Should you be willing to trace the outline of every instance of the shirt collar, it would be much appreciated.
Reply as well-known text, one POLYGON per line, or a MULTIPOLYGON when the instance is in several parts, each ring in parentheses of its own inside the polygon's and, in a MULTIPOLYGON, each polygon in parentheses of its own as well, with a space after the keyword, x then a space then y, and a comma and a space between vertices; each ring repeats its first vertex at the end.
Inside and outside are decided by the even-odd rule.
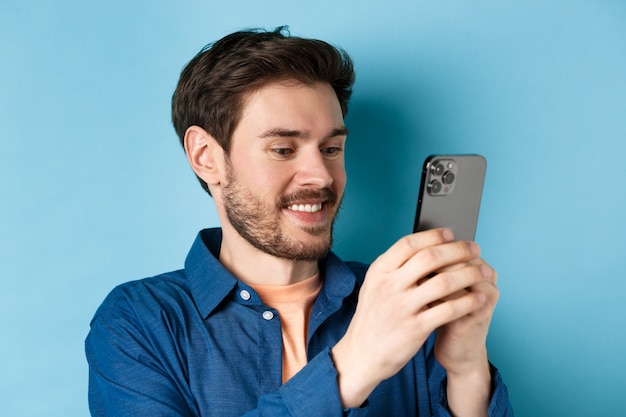
MULTIPOLYGON (((185 262, 185 271, 193 297, 203 317, 206 318, 237 286, 239 282, 219 261, 219 254, 221 246, 222 236, 221 228, 204 229, 199 232, 189 252, 185 262)), ((353 292, 356 283, 356 279, 350 268, 331 252, 320 264, 320 273, 324 283, 321 293, 330 303, 340 305, 342 300, 353 292)))
POLYGON ((185 271, 193 297, 203 317, 206 318, 231 291, 237 285, 237 279, 218 261, 222 237, 221 228, 200 230, 189 252, 185 262, 185 271))

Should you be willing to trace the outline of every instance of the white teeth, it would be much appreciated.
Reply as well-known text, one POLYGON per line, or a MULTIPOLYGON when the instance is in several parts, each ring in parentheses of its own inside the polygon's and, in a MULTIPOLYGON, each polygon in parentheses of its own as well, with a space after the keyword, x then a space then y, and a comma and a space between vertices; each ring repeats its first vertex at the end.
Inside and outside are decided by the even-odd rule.
POLYGON ((320 211, 322 207, 321 203, 310 205, 312 204, 299 204, 301 205, 295 204, 289 206, 289 209, 293 211, 307 212, 314 213, 320 211))

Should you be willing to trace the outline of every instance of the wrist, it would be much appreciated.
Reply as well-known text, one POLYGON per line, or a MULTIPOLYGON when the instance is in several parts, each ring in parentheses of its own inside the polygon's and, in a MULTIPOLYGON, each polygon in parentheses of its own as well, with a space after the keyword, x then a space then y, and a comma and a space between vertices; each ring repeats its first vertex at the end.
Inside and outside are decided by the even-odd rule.
POLYGON ((343 338, 332 348, 330 352, 337 374, 337 381, 341 400, 344 408, 358 408, 362 406, 380 381, 375 380, 372 376, 368 366, 349 350, 343 338))
POLYGON ((484 363, 472 368, 468 368, 461 372, 447 372, 447 392, 448 406, 453 417, 482 417, 487 416, 487 411, 491 397, 492 385, 490 369, 489 363, 485 359, 484 363))

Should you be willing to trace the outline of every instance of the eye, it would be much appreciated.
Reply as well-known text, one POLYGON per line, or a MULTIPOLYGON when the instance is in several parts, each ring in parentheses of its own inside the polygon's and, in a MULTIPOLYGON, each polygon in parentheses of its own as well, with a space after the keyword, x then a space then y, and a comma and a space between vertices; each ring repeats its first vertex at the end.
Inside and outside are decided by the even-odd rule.
POLYGON ((327 157, 336 157, 340 155, 343 149, 339 146, 327 146, 322 148, 321 147, 321 152, 327 157))
POLYGON ((275 148, 272 148, 271 151, 273 153, 277 156, 283 158, 285 158, 291 156, 294 152, 295 151, 291 148, 285 147, 279 147, 275 148))

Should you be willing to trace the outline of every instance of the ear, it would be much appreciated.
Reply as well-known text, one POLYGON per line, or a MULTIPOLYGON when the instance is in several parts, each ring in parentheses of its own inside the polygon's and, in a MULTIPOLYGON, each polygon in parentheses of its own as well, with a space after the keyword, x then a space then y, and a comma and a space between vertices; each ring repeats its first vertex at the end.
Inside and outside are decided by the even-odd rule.
POLYGON ((210 134, 203 129, 195 125, 188 128, 185 134, 184 141, 184 147, 190 165, 194 172, 209 185, 217 185, 221 183, 224 172, 224 150, 210 134))

